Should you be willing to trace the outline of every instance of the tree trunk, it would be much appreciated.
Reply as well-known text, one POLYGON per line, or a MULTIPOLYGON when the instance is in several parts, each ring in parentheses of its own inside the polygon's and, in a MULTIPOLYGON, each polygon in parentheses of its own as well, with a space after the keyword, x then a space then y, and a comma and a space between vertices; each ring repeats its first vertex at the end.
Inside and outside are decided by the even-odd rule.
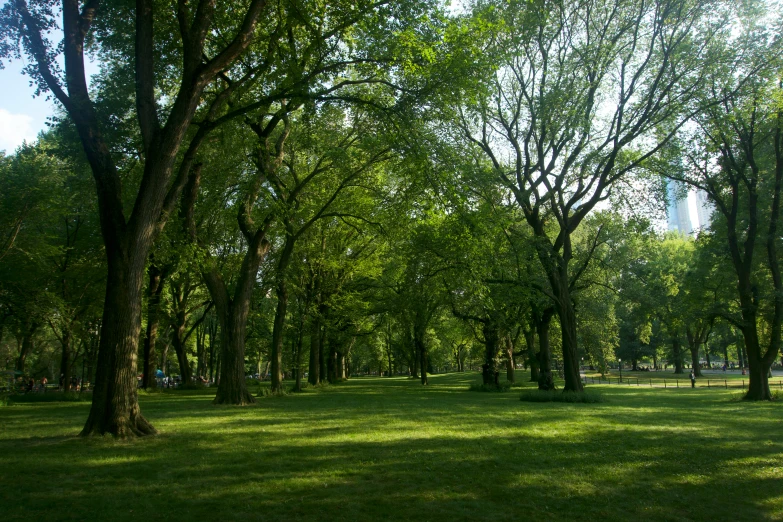
POLYGON ((342 381, 347 379, 346 369, 347 371, 346 355, 342 351, 338 353, 337 363, 338 373, 338 378, 342 381))
POLYGON ((678 337, 674 337, 672 340, 672 349, 674 357, 674 363, 675 367, 674 374, 684 374, 683 366, 682 353, 680 341, 678 337))
POLYGON ((566 291, 561 296, 561 301, 558 307, 558 313, 560 320, 563 357, 563 367, 565 382, 564 391, 572 391, 576 392, 583 391, 583 384, 580 377, 577 343, 577 323, 575 310, 570 295, 570 291, 566 291))
POLYGON ((536 355, 535 348, 535 337, 534 328, 524 331, 527 353, 527 359, 531 371, 530 382, 539 382, 539 367, 540 369, 539 361, 536 355))
POLYGON ((499 348, 499 333, 496 325, 491 318, 482 324, 482 331, 484 338, 485 349, 484 360, 482 367, 482 381, 484 385, 491 386, 499 386, 498 373, 496 361, 499 348))
POLYGON ((328 335, 328 327, 321 327, 321 333, 319 341, 319 351, 320 373, 320 382, 329 381, 328 366, 328 355, 327 351, 328 335))
POLYGON ((164 276, 163 271, 159 269, 157 265, 151 263, 148 270, 149 280, 147 292, 147 300, 148 304, 147 313, 147 324, 146 333, 143 350, 143 368, 142 387, 146 389, 154 389, 157 385, 156 373, 157 365, 156 345, 160 320, 160 301, 163 288, 164 276))
POLYGON ((221 333, 221 351, 219 381, 214 404, 245 405, 255 403, 255 399, 248 390, 246 385, 244 359, 247 310, 242 307, 230 306, 228 308, 216 302, 216 310, 220 321, 221 333))
POLYGON ((746 400, 771 400, 772 396, 769 385, 769 376, 771 365, 767 363, 761 355, 761 350, 759 340, 756 336, 756 329, 754 324, 744 332, 744 342, 747 358, 748 367, 749 385, 748 390, 743 398, 746 400))
POLYGON ((137 377, 136 364, 141 326, 141 308, 144 268, 149 248, 139 247, 129 259, 107 248, 108 274, 102 321, 102 327, 92 404, 88 418, 81 435, 101 435, 109 433, 121 438, 154 434, 158 431, 141 415, 137 399, 137 377))
POLYGON ((548 308, 542 314, 536 325, 536 332, 539 342, 539 349, 538 356, 539 370, 538 389, 544 391, 550 391, 555 389, 554 379, 551 367, 551 351, 549 341, 549 329, 552 316, 554 312, 553 308, 548 308))
POLYGON ((308 382, 312 385, 316 385, 320 384, 321 375, 320 371, 321 367, 320 357, 321 351, 321 335, 320 318, 319 314, 315 314, 311 319, 310 346, 310 352, 309 369, 308 382))
POLYGON ((337 355, 335 339, 331 336, 327 336, 325 340, 328 350, 328 354, 326 364, 326 371, 328 382, 332 384, 337 383, 337 355))
POLYGON ((175 325, 172 331, 172 344, 174 347, 178 362, 180 373, 180 377, 182 385, 188 385, 192 384, 192 374, 186 350, 186 346, 184 341, 185 331, 185 324, 177 322, 180 324, 175 325))
POLYGON ((295 364, 296 372, 296 377, 294 389, 297 393, 302 391, 302 362, 303 340, 304 323, 305 321, 304 313, 302 313, 300 317, 295 364))
POLYGON ((287 288, 285 278, 282 274, 278 274, 279 279, 276 293, 277 295, 277 305, 273 329, 271 353, 271 389, 272 393, 282 393, 283 389, 282 360, 282 353, 283 337, 288 298, 287 288))
POLYGON ((26 357, 32 352, 34 344, 33 343, 33 337, 38 327, 37 323, 29 321, 25 321, 25 327, 23 335, 21 347, 16 363, 16 370, 24 373, 25 371, 26 357))
MULTIPOLYGON (((245 378, 245 342, 247 322, 252 294, 255 287, 259 267, 268 252, 271 245, 265 238, 265 230, 261 229, 248 240, 247 250, 241 265, 235 285, 233 297, 229 297, 226 284, 216 266, 203 270, 202 275, 214 304, 221 328, 221 345, 219 383, 213 404, 225 404, 244 405, 254 403, 254 399, 247 389, 245 378)), ((197 188, 199 182, 195 179, 193 184, 197 188)), ((195 188, 189 185, 189 192, 195 188)))
POLYGON ((206 333, 207 329, 205 325, 202 324, 197 327, 196 334, 197 356, 197 361, 196 376, 199 382, 203 382, 203 380, 206 375, 206 362, 207 358, 206 351, 206 333))
POLYGON ((424 337, 426 332, 426 327, 422 324, 421 317, 417 317, 417 321, 414 327, 414 343, 415 349, 418 359, 418 365, 420 373, 420 380, 422 385, 428 385, 427 370, 427 354, 426 345, 424 337))
POLYGON ((517 382, 514 371, 514 344, 511 340, 511 336, 506 336, 506 380, 511 383, 517 382))
POLYGON ((697 377, 702 377, 703 375, 700 365, 699 354, 699 344, 689 345, 689 349, 691 354, 691 361, 694 374, 697 377))
POLYGON ((61 357, 60 370, 63 380, 63 392, 71 391, 72 364, 71 343, 71 334, 68 328, 63 328, 60 339, 61 343, 61 357))
POLYGON ((700 365, 699 358, 699 350, 701 345, 702 335, 698 328, 695 332, 689 327, 685 329, 688 342, 688 345, 691 356, 691 361, 694 374, 698 378, 703 376, 700 365))

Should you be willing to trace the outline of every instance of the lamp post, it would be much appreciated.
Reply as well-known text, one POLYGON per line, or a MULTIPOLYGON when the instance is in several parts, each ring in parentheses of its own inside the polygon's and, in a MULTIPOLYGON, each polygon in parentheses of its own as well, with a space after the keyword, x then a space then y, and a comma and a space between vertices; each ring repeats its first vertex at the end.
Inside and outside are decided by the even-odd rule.
POLYGON ((620 382, 622 382, 622 360, 618 358, 618 362, 620 377, 620 382))

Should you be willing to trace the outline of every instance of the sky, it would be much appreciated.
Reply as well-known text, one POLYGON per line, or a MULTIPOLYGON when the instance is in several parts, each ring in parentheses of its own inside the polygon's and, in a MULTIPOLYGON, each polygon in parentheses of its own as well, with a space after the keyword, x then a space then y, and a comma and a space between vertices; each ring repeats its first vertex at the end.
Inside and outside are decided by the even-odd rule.
POLYGON ((0 90, 3 94, 0 98, 0 150, 4 150, 10 155, 25 139, 29 142, 35 140, 39 132, 45 128, 46 119, 54 113, 54 105, 51 101, 47 101, 45 95, 33 98, 35 88, 30 85, 29 78, 21 73, 23 65, 22 61, 4 62, 5 68, 0 70, 0 90))

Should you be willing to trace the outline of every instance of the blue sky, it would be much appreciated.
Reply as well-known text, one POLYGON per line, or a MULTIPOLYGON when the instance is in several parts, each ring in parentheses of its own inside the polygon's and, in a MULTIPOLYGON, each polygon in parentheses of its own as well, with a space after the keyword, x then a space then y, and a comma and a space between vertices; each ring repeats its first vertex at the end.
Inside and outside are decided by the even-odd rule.
POLYGON ((54 105, 52 101, 46 101, 46 95, 33 98, 35 88, 29 85, 29 78, 21 73, 23 62, 17 61, 5 62, 5 68, 0 71, 0 90, 3 94, 0 98, 0 149, 10 153, 25 140, 30 141, 36 139, 38 132, 45 128, 46 118, 54 113, 54 105))

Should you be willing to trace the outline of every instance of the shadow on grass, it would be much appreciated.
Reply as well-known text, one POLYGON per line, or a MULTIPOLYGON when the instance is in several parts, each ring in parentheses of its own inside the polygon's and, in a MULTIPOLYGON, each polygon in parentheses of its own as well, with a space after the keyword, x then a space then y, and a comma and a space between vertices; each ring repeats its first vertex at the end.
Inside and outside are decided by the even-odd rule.
POLYGON ((203 394, 143 399, 142 409, 164 435, 127 443, 62 436, 79 429, 87 413, 84 406, 61 405, 9 408, 0 411, 0 468, 11 471, 0 478, 0 502, 8 519, 92 519, 135 520, 149 518, 364 520, 371 519, 534 520, 772 520, 780 517, 783 445, 779 437, 778 405, 745 406, 711 394, 670 395, 663 391, 602 390, 611 402, 588 405, 520 403, 518 394, 480 394, 465 392, 466 378, 435 377, 428 388, 399 379, 363 379, 293 397, 262 399, 255 408, 214 408, 203 394))

